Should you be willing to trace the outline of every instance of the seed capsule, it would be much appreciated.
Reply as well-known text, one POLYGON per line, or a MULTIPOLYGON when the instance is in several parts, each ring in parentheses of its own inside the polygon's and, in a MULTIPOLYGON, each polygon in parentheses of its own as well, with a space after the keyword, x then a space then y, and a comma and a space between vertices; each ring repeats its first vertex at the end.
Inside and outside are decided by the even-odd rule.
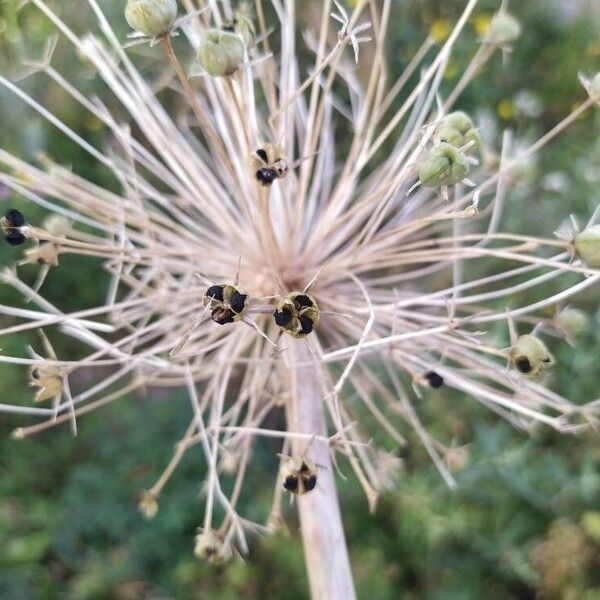
POLYGON ((514 366, 519 372, 528 377, 534 377, 540 374, 546 368, 554 363, 553 359, 545 345, 541 340, 532 335, 521 335, 518 339, 516 344, 512 351, 512 358, 514 366))
POLYGON ((235 14, 233 21, 225 25, 222 29, 225 31, 234 33, 240 36, 246 48, 250 47, 253 43, 256 35, 256 30, 253 21, 247 16, 241 12, 237 11, 235 14))
POLYGON ((148 490, 142 490, 139 495, 138 507, 140 511, 146 519, 150 520, 154 518, 158 511, 158 502, 156 496, 148 490))
POLYGON ((210 563, 216 565, 222 564, 231 557, 231 551, 226 548, 224 542, 218 534, 213 529, 201 532, 196 536, 195 541, 194 553, 195 557, 201 560, 206 560, 210 563))
POLYGON ((270 186, 276 179, 285 177, 289 170, 287 162, 281 156, 281 152, 278 146, 271 144, 265 144, 255 151, 252 156, 252 168, 255 173, 256 179, 261 182, 264 186, 270 186))
POLYGON ((204 32, 200 40, 198 51, 198 60, 207 73, 215 77, 222 76, 227 76, 233 74, 243 61, 245 52, 244 43, 239 35, 228 31, 223 31, 216 29, 211 29, 204 32))
MULTIPOLYGON (((25 252, 26 260, 23 262, 32 263, 37 263, 41 265, 58 266, 59 263, 58 258, 60 251, 60 242, 39 239, 34 246, 25 252)), ((44 221, 42 226, 44 230, 54 238, 65 238, 70 229, 70 224, 67 218, 61 215, 53 214, 44 221)))
POLYGON ((34 400, 37 403, 52 399, 62 394, 63 384, 63 378, 58 367, 49 365, 36 365, 31 368, 29 375, 29 386, 37 388, 34 400))
POLYGON ((282 466, 282 476, 284 489, 296 495, 301 495, 313 490, 316 486, 317 480, 317 474, 314 465, 305 458, 301 457, 291 457, 286 460, 282 466))
POLYGON ((585 312, 576 308, 568 307, 563 310, 555 317, 554 322, 557 327, 569 336, 574 337, 583 333, 588 328, 588 318, 585 312))
POLYGON ((125 17, 131 28, 149 38, 155 38, 163 36, 169 33, 172 29, 177 17, 177 4, 176 0, 127 0, 127 4, 125 10, 125 17))
POLYGON ((517 40, 521 35, 522 29, 520 22, 514 16, 503 10, 496 13, 492 18, 488 29, 484 38, 485 42, 498 46, 506 46, 511 44, 517 40))
POLYGON ((273 314, 275 322, 284 331, 290 335, 297 338, 305 337, 318 327, 320 319, 320 311, 316 302, 313 297, 302 292, 292 292, 279 302, 273 314))
POLYGON ((221 325, 232 323, 241 319, 246 308, 248 296, 240 291, 234 286, 227 284, 221 284, 209 287, 205 293, 203 300, 203 304, 212 310, 211 314, 213 321, 221 325))
POLYGON ((454 185, 460 182, 469 174, 470 168, 468 161, 464 153, 457 148, 450 144, 445 142, 439 142, 430 149, 419 171, 419 178, 422 186, 434 188, 444 186, 454 185))
POLYGON ((434 136, 435 140, 439 142, 445 142, 457 148, 461 148, 470 144, 466 152, 469 153, 475 153, 481 146, 481 138, 470 117, 465 113, 461 111, 456 111, 443 118, 434 136))
POLYGON ((574 240, 574 247, 578 255, 588 267, 595 268, 600 268, 600 225, 596 225, 586 229, 578 234, 574 240))

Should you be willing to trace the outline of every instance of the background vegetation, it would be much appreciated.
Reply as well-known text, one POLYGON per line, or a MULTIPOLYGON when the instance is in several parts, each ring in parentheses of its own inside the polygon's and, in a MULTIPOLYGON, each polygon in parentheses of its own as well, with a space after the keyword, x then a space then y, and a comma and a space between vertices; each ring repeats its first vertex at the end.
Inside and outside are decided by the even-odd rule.
MULTIPOLYGON (((80 421, 80 437, 72 439, 66 427, 18 444, 9 438, 10 431, 24 420, 1 416, 0 431, 0 597, 8 600, 44 598, 97 599, 178 598, 305 598, 308 594, 294 510, 289 509, 289 537, 254 539, 251 557, 215 569, 192 558, 192 538, 200 517, 198 493, 203 471, 201 452, 189 454, 161 498, 161 509, 153 522, 144 521, 136 509, 136 491, 150 484, 172 453, 172 443, 185 429, 189 406, 178 394, 131 397, 80 421)), ((528 438, 466 398, 439 391, 418 406, 421 416, 439 435, 460 445, 470 442, 456 492, 448 491, 414 438, 396 488, 383 498, 375 514, 369 516, 364 497, 352 477, 339 483, 359 598, 450 600, 483 598, 600 600, 600 448, 597 435, 565 438, 541 428, 528 438)), ((599 21, 585 13, 568 23, 545 2, 514 3, 513 10, 523 21, 525 33, 505 67, 496 55, 459 104, 474 113, 491 148, 497 147, 500 129, 512 126, 518 140, 531 140, 571 110, 585 95, 577 80, 577 71, 592 73, 600 69, 599 21)), ((523 172, 507 204, 506 229, 547 233, 557 227, 568 209, 584 220, 600 200, 600 110, 581 121, 523 172)), ((0 91, 0 145, 34 161, 43 152, 96 180, 113 185, 87 157, 5 91, 0 91)), ((590 313, 590 325, 574 350, 559 340, 551 347, 558 360, 550 385, 579 403, 599 397, 598 368, 599 345, 597 287, 576 301, 590 313)), ((420 0, 396 4, 389 50, 391 72, 399 73, 428 31, 442 40, 463 2, 420 0)), ((17 77, 22 59, 38 55, 52 28, 31 5, 17 13, 17 0, 0 3, 0 69, 17 77)), ((100 264, 63 261, 45 284, 46 295, 66 310, 91 306, 107 284, 100 264)), ((102 143, 104 133, 97 123, 37 76, 23 84, 85 138, 102 143)), ((497 4, 483 1, 449 67, 447 86, 451 86, 475 49, 478 32, 497 4)), ((242 501, 254 515, 267 515, 271 481, 256 467, 242 501)), ((24 404, 32 403, 24 371, 1 364, 2 396, 24 404)), ((66 63, 59 45, 56 65, 89 91, 103 93, 102 85, 80 64, 66 63)), ((35 336, 2 339, 3 353, 22 353, 35 336)), ((82 10, 71 19, 80 30, 93 26, 88 11, 82 10)), ((274 448, 265 444, 255 464, 271 465, 274 448)), ((3 246, 0 251, 1 265, 13 264, 19 253, 3 246)), ((6 190, 0 189, 3 206, 23 204, 6 190)), ((63 340, 57 353, 67 359, 77 351, 63 340)), ((15 303, 16 295, 2 286, 0 303, 15 303)), ((34 221, 43 215, 27 206, 28 217, 34 221)), ((36 269, 25 267, 22 276, 32 280, 36 269)), ((122 19, 116 6, 114 20, 122 19)))

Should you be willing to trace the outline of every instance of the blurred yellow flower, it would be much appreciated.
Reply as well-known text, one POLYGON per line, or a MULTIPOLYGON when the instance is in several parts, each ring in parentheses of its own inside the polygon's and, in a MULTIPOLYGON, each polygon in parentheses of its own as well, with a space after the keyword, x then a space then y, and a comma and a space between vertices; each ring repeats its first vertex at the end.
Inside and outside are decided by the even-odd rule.
POLYGON ((447 39, 452 29, 452 26, 449 20, 445 19, 436 19, 433 23, 430 29, 430 35, 436 43, 441 43, 447 39))
POLYGON ((499 102, 497 106, 497 113, 499 117, 505 120, 511 120, 515 115, 515 108, 512 100, 504 99, 499 102))
POLYGON ((475 30, 479 37, 483 37, 487 31, 488 31, 491 19, 491 16, 487 14, 480 14, 475 16, 472 22, 475 30))

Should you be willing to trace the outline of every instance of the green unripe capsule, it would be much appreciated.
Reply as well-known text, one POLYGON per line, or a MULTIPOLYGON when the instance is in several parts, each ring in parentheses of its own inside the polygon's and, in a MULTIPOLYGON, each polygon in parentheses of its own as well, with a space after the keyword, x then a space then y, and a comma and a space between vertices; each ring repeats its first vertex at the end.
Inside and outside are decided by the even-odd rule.
POLYGON ((435 187, 454 185, 460 182, 469 174, 470 168, 468 161, 464 153, 454 146, 445 142, 439 142, 430 149, 419 171, 419 178, 422 185, 426 187, 437 188, 435 187))
POLYGON ((235 33, 213 29, 209 29, 202 35, 198 49, 198 60, 207 73, 215 77, 232 75, 243 61, 245 49, 244 44, 241 37, 235 33))
POLYGON ((569 336, 574 337, 581 334, 587 330, 588 326, 588 318, 585 312, 576 308, 568 307, 563 310, 555 318, 555 325, 569 336))
POLYGON ((176 0, 127 0, 125 11, 125 16, 128 24, 136 31, 149 38, 155 38, 168 34, 172 29, 176 19, 178 10, 176 0))
POLYGON ((538 375, 547 367, 552 365, 554 361, 551 355, 543 342, 535 336, 527 334, 519 337, 515 346, 512 351, 512 358, 515 368, 522 374, 528 377, 534 377, 538 375))
POLYGON ((596 225, 586 229, 578 234, 574 240, 574 247, 577 254, 588 267, 595 268, 600 268, 600 225, 596 225))
POLYGON ((443 118, 436 132, 435 137, 436 140, 448 143, 458 148, 462 148, 468 144, 470 145, 466 152, 471 153, 477 151, 481 145, 481 138, 470 117, 465 113, 461 111, 456 111, 443 118))
POLYGON ((514 42, 520 37, 522 30, 520 22, 512 15, 505 11, 500 11, 493 16, 485 36, 484 41, 497 46, 505 46, 514 42))

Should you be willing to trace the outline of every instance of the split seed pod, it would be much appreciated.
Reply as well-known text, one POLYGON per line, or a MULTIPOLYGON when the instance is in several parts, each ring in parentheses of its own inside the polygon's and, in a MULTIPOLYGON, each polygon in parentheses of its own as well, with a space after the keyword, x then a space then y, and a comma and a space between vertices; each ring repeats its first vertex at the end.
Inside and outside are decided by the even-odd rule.
POLYGON ((282 464, 282 477, 284 489, 296 495, 301 495, 311 491, 315 488, 317 481, 317 474, 315 466, 303 457, 290 457, 282 464))
POLYGON ((127 0, 127 4, 125 10, 125 17, 131 28, 149 38, 157 38, 168 34, 173 28, 177 15, 178 10, 176 0, 127 0))
POLYGON ((247 303, 248 295, 241 292, 235 287, 229 284, 221 284, 209 287, 206 292, 203 299, 203 304, 210 307, 213 321, 221 325, 232 323, 241 319, 247 307, 247 303))
POLYGON ((554 363, 553 357, 549 352, 544 343, 537 337, 528 334, 519 337, 515 346, 512 351, 512 358, 515 368, 522 374, 528 377, 534 377, 540 374, 546 368, 554 363))
POLYGON ((430 149, 419 171, 419 178, 422 185, 426 187, 434 188, 445 186, 455 185, 461 181, 469 174, 470 168, 469 163, 464 153, 457 148, 450 144, 445 142, 439 142, 430 149))
MULTIPOLYGON (((23 263, 32 263, 36 262, 41 265, 58 266, 58 258, 60 250, 60 243, 53 241, 39 239, 34 247, 28 249, 25 253, 26 259, 23 263)), ((61 215, 55 214, 48 217, 44 222, 42 226, 44 230, 54 238, 65 238, 70 228, 70 224, 67 218, 61 215)))
POLYGON ((445 142, 457 148, 461 148, 470 143, 470 147, 465 152, 470 153, 476 152, 481 146, 481 138, 470 117, 465 113, 461 111, 456 111, 443 118, 437 129, 434 137, 437 142, 445 142))
POLYGON ((253 153, 251 166, 256 178, 263 186, 268 187, 278 178, 283 178, 287 175, 289 168, 287 163, 281 156, 281 152, 278 146, 267 143, 253 153))
POLYGON ((202 34, 198 49, 198 60, 207 73, 215 77, 224 76, 228 76, 234 73, 244 60, 245 50, 244 43, 241 37, 235 33, 214 29, 209 29, 202 34))
POLYGON ((59 367, 50 365, 35 365, 30 369, 29 378, 29 386, 37 388, 34 400, 37 403, 52 399, 62 394, 63 386, 63 378, 59 367))
POLYGON ((300 338, 305 337, 318 327, 320 320, 320 310, 314 298, 308 294, 301 292, 292 292, 279 302, 273 314, 276 323, 283 331, 296 338, 300 338))
POLYGON ((498 46, 506 46, 511 44, 517 40, 521 35, 522 29, 520 22, 511 14, 503 10, 496 13, 492 18, 484 38, 484 42, 498 46))
POLYGON ((231 557, 231 551, 226 548, 224 543, 220 536, 214 530, 210 529, 209 530, 198 533, 195 538, 194 556, 201 560, 206 560, 210 563, 216 565, 222 564, 231 557))
POLYGON ((577 254, 589 268, 600 268, 600 225, 595 225, 584 230, 577 235, 574 240, 574 247, 577 254))

